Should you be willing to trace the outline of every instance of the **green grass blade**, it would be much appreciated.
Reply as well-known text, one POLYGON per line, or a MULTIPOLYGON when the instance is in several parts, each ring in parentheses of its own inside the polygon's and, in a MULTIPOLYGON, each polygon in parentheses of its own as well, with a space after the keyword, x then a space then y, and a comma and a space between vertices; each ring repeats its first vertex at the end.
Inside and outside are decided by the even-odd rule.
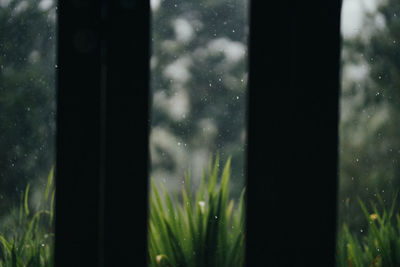
POLYGON ((45 201, 47 202, 49 195, 50 190, 53 182, 54 172, 54 167, 52 167, 48 176, 45 192, 45 201))
POLYGON ((28 184, 25 191, 24 202, 25 215, 28 216, 30 211, 29 212, 28 198, 30 186, 29 182, 28 184))

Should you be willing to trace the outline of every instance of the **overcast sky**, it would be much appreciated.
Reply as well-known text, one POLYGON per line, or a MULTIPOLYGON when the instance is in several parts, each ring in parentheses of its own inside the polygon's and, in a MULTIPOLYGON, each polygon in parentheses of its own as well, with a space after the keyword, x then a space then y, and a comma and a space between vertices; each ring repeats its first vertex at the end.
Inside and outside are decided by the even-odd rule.
POLYGON ((372 12, 376 10, 376 6, 381 0, 343 0, 342 12, 341 25, 341 29, 344 37, 349 37, 360 32, 365 11, 372 12))

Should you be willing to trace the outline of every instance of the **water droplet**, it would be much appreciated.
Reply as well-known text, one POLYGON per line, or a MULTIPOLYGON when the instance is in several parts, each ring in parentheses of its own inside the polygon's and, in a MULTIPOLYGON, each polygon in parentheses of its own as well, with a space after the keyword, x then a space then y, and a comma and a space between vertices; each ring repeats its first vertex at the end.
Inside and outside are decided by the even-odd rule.
POLYGON ((181 144, 182 143, 178 142, 177 145, 180 146, 181 144))
POLYGON ((364 230, 362 229, 360 229, 360 231, 362 234, 364 230))
POLYGON ((360 159, 356 158, 356 162, 359 162, 359 160, 360 159))
POLYGON ((382 79, 382 76, 378 76, 379 79, 382 79))
POLYGON ((174 4, 174 7, 178 7, 178 5, 176 4, 174 4))
POLYGON ((233 28, 232 32, 235 33, 235 30, 233 28))
POLYGON ((209 86, 212 87, 212 85, 213 84, 209 83, 209 86))
POLYGON ((218 219, 218 216, 215 216, 215 219, 218 219))

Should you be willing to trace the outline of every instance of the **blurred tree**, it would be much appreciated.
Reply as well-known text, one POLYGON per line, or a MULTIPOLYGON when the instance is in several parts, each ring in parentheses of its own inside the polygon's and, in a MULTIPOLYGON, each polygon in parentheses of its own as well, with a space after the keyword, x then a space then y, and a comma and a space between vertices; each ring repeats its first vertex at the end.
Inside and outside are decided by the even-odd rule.
POLYGON ((400 18, 398 13, 400 9, 400 2, 393 0, 378 3, 377 10, 366 12, 364 24, 359 34, 352 38, 345 39, 343 45, 343 69, 342 108, 340 134, 341 153, 340 166, 341 179, 339 200, 340 224, 344 221, 350 223, 351 230, 359 232, 363 227, 364 220, 357 199, 358 195, 364 202, 377 201, 377 194, 381 195, 387 204, 392 204, 392 195, 400 189, 400 56, 400 18))
POLYGON ((37 181, 37 178, 45 178, 54 162, 55 102, 55 9, 52 1, 25 0, 12 0, 8 1, 0 1, 0 123, 0 213, 5 212, 10 202, 18 198, 28 182, 37 181))
MULTIPOLYGON (((184 171, 189 167, 197 179, 209 156, 218 151, 225 162, 227 156, 232 155, 232 179, 234 184, 240 185, 244 184, 245 127, 246 123, 245 116, 247 73, 247 1, 239 0, 193 0, 187 1, 174 0, 170 1, 152 1, 153 10, 152 59, 151 85, 153 96, 152 129, 151 139, 152 177, 170 179, 167 186, 181 181, 184 171)), ((241 186, 233 186, 233 194, 238 196, 241 186)))

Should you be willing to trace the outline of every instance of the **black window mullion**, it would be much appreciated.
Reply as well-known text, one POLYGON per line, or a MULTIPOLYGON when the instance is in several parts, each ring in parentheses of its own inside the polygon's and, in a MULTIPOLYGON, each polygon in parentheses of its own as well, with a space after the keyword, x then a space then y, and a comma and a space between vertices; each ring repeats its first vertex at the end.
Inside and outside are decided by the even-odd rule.
POLYGON ((147 196, 148 162, 149 89, 150 12, 149 1, 119 1, 107 0, 105 56, 106 60, 106 159, 104 231, 105 229, 105 266, 146 266, 145 262, 147 258, 147 196))
POLYGON ((315 1, 252 1, 250 19, 249 100, 249 112, 247 218, 247 247, 246 254, 247 266, 334 266, 335 252, 337 169, 338 111, 339 78, 340 24, 340 1, 313 0, 315 1))
POLYGON ((96 1, 58 1, 58 12, 57 89, 57 125, 56 186, 56 228, 55 261, 57 266, 98 266, 99 252, 98 248, 99 212, 100 142, 100 132, 101 120, 100 116, 101 100, 100 57, 101 53, 100 40, 100 4, 96 1))

